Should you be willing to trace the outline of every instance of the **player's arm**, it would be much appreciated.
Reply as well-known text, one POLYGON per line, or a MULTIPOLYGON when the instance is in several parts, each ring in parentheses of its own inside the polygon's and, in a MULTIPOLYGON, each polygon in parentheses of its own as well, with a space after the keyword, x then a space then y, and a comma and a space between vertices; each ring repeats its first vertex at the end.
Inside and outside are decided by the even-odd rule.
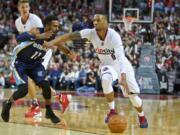
POLYGON ((27 32, 24 32, 20 34, 16 37, 17 42, 31 41, 37 40, 36 39, 37 35, 41 34, 40 33, 39 29, 38 28, 34 28, 29 31, 27 32))
POLYGON ((79 31, 75 31, 77 32, 74 32, 66 34, 63 35, 58 37, 50 42, 48 42, 52 45, 60 46, 59 45, 59 43, 66 42, 72 40, 77 40, 81 39, 81 36, 79 31))
POLYGON ((49 42, 46 42, 44 45, 45 47, 50 48, 53 46, 59 46, 59 42, 60 44, 71 40, 78 40, 83 38, 84 39, 88 39, 90 42, 91 40, 92 29, 84 29, 80 31, 76 31, 71 33, 65 34, 56 38, 53 40, 49 42))
POLYGON ((116 32, 113 36, 112 43, 116 45, 115 52, 115 56, 117 60, 118 60, 120 64, 119 63, 121 71, 121 75, 119 76, 121 76, 119 80, 119 84, 123 85, 128 91, 128 88, 126 80, 126 71, 127 73, 126 68, 125 64, 126 65, 125 59, 126 59, 124 51, 124 48, 122 44, 122 41, 119 34, 117 33, 116 32))
POLYGON ((50 31, 46 31, 48 32, 41 33, 41 30, 44 28, 34 28, 29 31, 27 32, 24 32, 18 35, 16 38, 18 42, 28 41, 32 41, 40 39, 43 40, 44 39, 48 39, 54 34, 50 31))
POLYGON ((59 45, 58 48, 60 50, 67 56, 72 60, 76 60, 76 54, 67 47, 63 45, 59 45))

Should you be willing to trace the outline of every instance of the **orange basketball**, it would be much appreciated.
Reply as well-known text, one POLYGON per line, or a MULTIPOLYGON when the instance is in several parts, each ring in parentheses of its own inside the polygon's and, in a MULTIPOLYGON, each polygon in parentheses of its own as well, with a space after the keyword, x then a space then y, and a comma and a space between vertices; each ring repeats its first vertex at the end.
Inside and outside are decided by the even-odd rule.
POLYGON ((127 126, 127 122, 125 116, 119 115, 115 115, 111 116, 109 120, 108 125, 109 128, 112 133, 122 133, 126 130, 127 126))

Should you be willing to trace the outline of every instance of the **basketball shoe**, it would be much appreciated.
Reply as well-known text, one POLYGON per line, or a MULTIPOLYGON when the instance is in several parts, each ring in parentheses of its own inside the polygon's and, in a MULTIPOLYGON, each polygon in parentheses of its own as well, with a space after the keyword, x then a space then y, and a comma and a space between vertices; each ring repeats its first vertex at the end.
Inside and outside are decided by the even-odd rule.
POLYGON ((10 110, 12 103, 7 100, 5 100, 2 105, 2 109, 1 116, 4 121, 7 122, 9 121, 10 110))
POLYGON ((111 109, 109 113, 107 115, 105 119, 105 123, 108 123, 109 119, 112 115, 116 115, 117 113, 115 109, 111 109))
POLYGON ((39 105, 33 106, 35 105, 31 105, 30 109, 26 112, 25 113, 25 117, 31 117, 32 118, 37 117, 41 117, 42 116, 42 112, 41 111, 39 105))
POLYGON ((60 122, 61 121, 55 114, 52 109, 50 105, 46 105, 46 111, 45 116, 46 118, 51 120, 52 122, 52 123, 56 124, 60 122))
POLYGON ((56 97, 57 99, 60 103, 62 107, 62 113, 64 113, 68 107, 71 100, 72 96, 68 94, 67 95, 65 94, 61 94, 56 97))
POLYGON ((148 123, 146 117, 144 116, 138 116, 139 120, 140 128, 147 128, 148 127, 148 123))

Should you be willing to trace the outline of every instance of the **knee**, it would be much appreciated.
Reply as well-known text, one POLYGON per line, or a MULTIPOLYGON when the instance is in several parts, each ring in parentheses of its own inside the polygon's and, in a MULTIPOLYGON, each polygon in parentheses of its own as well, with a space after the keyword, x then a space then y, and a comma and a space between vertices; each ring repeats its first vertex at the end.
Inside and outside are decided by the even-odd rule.
POLYGON ((104 74, 101 79, 102 79, 102 84, 103 90, 105 94, 109 94, 109 93, 113 92, 112 81, 113 83, 112 75, 110 74, 104 74))
POLYGON ((42 89, 42 93, 44 98, 46 99, 50 99, 51 97, 51 92, 50 85, 48 81, 45 80, 43 81, 38 84, 42 89))
POLYGON ((108 83, 109 79, 110 79, 110 75, 109 74, 105 74, 103 75, 102 76, 102 82, 107 83, 108 83))
POLYGON ((112 85, 112 75, 108 73, 104 74, 102 76, 102 81, 103 85, 110 84, 112 85))
POLYGON ((18 86, 18 90, 14 92, 12 96, 13 96, 13 99, 14 101, 27 95, 28 91, 28 87, 27 84, 22 84, 18 86))
POLYGON ((136 95, 132 94, 134 95, 129 95, 129 98, 132 103, 134 107, 141 107, 142 105, 142 100, 139 96, 135 94, 136 95))

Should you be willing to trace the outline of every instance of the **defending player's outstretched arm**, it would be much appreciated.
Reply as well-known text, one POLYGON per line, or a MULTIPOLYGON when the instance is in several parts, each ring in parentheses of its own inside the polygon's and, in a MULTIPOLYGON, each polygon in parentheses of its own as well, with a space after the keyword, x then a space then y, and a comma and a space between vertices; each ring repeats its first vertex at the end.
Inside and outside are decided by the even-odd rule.
POLYGON ((81 39, 81 36, 79 31, 75 31, 77 32, 74 32, 62 35, 63 36, 59 36, 50 42, 49 41, 49 45, 54 45, 59 46, 59 44, 64 42, 72 40, 76 40, 81 39))

